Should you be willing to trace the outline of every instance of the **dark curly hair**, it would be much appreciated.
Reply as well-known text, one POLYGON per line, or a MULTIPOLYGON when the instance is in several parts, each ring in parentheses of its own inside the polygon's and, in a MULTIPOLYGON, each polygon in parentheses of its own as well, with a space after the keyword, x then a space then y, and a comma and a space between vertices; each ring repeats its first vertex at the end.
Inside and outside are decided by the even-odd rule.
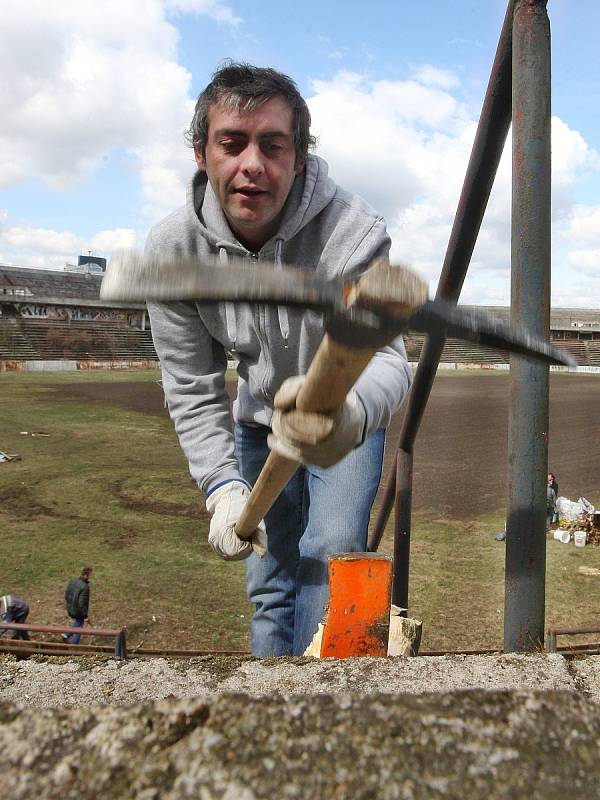
POLYGON ((265 102, 275 97, 282 97, 287 103, 292 111, 296 157, 296 164, 305 162, 309 147, 315 147, 316 139, 310 133, 310 112, 294 81, 286 75, 272 68, 257 67, 246 63, 238 63, 228 60, 213 74, 211 81, 198 97, 193 117, 185 136, 187 142, 204 156, 208 132, 208 114, 211 106, 220 102, 238 112, 250 112, 265 102))

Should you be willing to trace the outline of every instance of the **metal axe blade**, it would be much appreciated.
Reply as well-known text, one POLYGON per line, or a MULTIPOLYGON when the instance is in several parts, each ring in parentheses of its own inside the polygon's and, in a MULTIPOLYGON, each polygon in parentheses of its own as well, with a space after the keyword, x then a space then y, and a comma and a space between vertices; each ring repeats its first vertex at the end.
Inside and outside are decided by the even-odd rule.
POLYGON ((462 307, 438 299, 426 301, 407 322, 407 327, 411 330, 431 335, 439 334, 458 338, 491 348, 541 360, 551 364, 570 366, 577 366, 577 362, 571 355, 532 335, 524 328, 517 326, 510 326, 484 312, 462 307))
POLYGON ((204 302, 249 302, 296 306, 326 311, 334 309, 344 310, 342 280, 325 281, 313 271, 297 268, 281 267, 265 262, 249 265, 247 260, 231 259, 225 265, 215 259, 182 257, 172 259, 146 258, 135 252, 116 253, 109 263, 101 285, 100 296, 104 300, 141 302, 151 300, 166 302, 189 300, 204 302))
POLYGON ((111 259, 101 286, 100 297, 105 300, 127 302, 192 300, 202 302, 245 302, 294 306, 322 311, 328 316, 327 330, 338 340, 354 346, 368 345, 380 338, 384 344, 407 329, 431 335, 441 334, 474 342, 489 347, 561 365, 576 366, 576 362, 571 356, 520 328, 509 326, 485 313, 457 306, 441 300, 427 300, 411 315, 392 313, 387 299, 379 308, 372 298, 363 298, 359 293, 353 305, 347 306, 346 298, 355 294, 356 281, 325 280, 311 270, 287 266, 282 268, 265 262, 249 265, 247 260, 231 259, 225 265, 214 259, 183 257, 168 259, 154 257, 146 258, 135 252, 120 252, 111 259))

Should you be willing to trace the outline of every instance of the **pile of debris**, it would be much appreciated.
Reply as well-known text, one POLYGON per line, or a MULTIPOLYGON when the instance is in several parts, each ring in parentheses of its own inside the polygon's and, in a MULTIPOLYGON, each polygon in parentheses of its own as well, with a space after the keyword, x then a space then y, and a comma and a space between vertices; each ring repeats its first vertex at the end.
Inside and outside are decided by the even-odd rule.
POLYGON ((585 513, 579 516, 575 519, 567 522, 561 522, 561 528, 569 532, 574 539, 574 531, 584 531, 586 534, 586 544, 591 544, 600 545, 600 512, 593 512, 585 513))
POLYGON ((21 460, 21 456, 18 454, 11 454, 0 451, 0 463, 8 463, 8 462, 21 460))

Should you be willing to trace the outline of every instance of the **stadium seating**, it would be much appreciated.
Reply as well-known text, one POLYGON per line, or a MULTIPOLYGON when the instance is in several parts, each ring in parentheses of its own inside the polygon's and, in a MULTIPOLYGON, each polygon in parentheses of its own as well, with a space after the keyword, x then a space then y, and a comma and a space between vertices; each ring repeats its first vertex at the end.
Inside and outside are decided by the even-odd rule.
MULTIPOLYGON (((454 338, 448 338, 446 342, 442 353, 441 362, 448 363, 479 363, 483 364, 508 363, 506 354, 454 338)), ((424 335, 410 333, 405 339, 408 358, 412 363, 419 360, 424 340, 424 335)))
POLYGON ((0 359, 51 360, 67 359, 109 361, 148 361, 157 360, 150 329, 144 331, 113 323, 86 321, 61 322, 42 319, 9 318, 0 320, 0 359))
MULTIPOLYGON (((509 364, 509 355, 505 353, 456 339, 448 338, 445 344, 440 361, 446 363, 509 364)), ((578 365, 595 365, 600 366, 600 340, 551 339, 551 343, 560 350, 566 351, 575 357, 578 365)), ((419 360, 424 340, 424 335, 410 333, 405 339, 408 358, 412 363, 419 360)))
MULTIPOLYGON (((0 360, 55 360, 68 359, 98 361, 158 361, 150 329, 141 330, 116 322, 74 320, 66 321, 20 317, 0 317, 0 360)), ((505 364, 509 362, 508 354, 450 337, 446 342, 441 359, 441 363, 505 364)), ((553 339, 552 344, 574 356, 579 365, 600 366, 600 340, 553 339)), ((424 341, 423 335, 410 332, 405 338, 408 360, 416 363, 420 357, 424 341)))
POLYGON ((585 353, 586 361, 582 362, 592 366, 600 366, 600 340, 590 340, 585 342, 585 353))
POLYGON ((20 321, 12 317, 0 317, 0 360, 26 360, 39 358, 37 352, 28 339, 21 330, 20 325, 20 321))

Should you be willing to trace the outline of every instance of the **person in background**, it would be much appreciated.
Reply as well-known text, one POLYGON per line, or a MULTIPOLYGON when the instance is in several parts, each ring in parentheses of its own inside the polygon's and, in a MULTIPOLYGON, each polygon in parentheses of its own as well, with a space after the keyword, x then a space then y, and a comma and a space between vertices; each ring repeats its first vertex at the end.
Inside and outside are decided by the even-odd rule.
MULTIPOLYGON (((84 567, 79 577, 70 579, 65 592, 65 603, 68 615, 71 619, 71 626, 74 628, 83 628, 86 621, 89 623, 89 615, 88 617, 90 592, 89 581, 92 571, 92 567, 84 567)), ((77 644, 81 641, 78 632, 70 635, 66 634, 62 635, 63 639, 73 644, 77 644)))
POLYGON ((547 489, 547 528, 550 528, 555 519, 556 513, 556 493, 552 485, 551 478, 550 480, 551 472, 548 476, 547 489))
POLYGON ((558 497, 558 484, 554 473, 549 472, 547 476, 548 484, 553 490, 555 495, 555 508, 552 520, 552 524, 558 523, 559 519, 558 515, 558 511, 556 508, 556 500, 558 497))
MULTIPOLYGON (((29 604, 25 599, 12 595, 5 595, 0 598, 0 618, 3 623, 16 623, 21 624, 25 623, 29 613, 29 604)), ((14 630, 12 633, 12 639, 30 640, 28 631, 20 630, 14 630)), ((1 630, 0 635, 5 633, 1 630)))

